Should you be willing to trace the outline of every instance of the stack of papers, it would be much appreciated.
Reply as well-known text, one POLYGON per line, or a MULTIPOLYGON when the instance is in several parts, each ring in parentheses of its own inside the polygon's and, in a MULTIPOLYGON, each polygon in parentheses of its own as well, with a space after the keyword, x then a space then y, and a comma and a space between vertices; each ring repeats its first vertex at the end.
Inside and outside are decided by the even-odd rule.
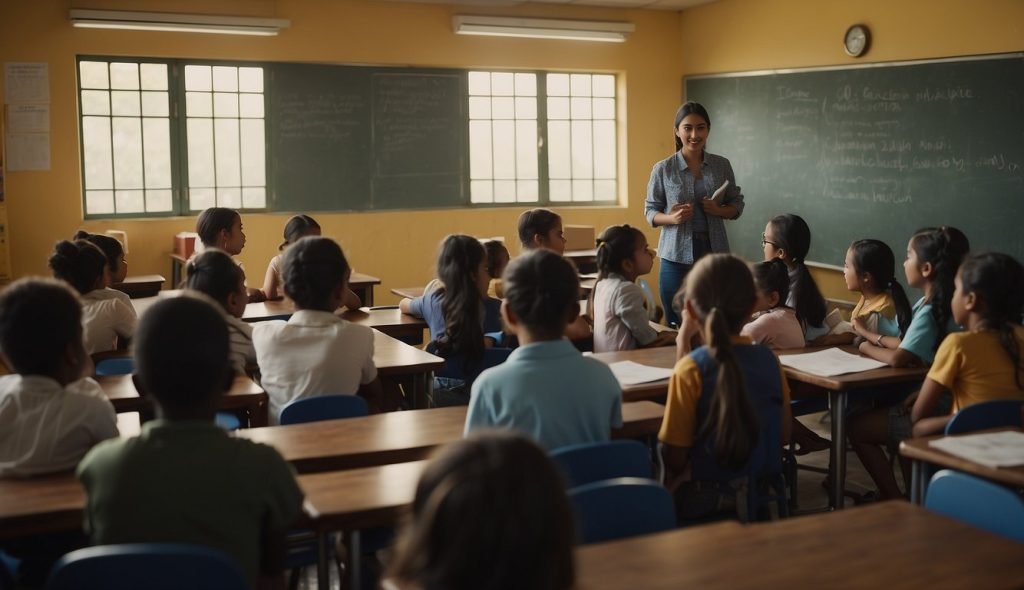
POLYGON ((929 446, 933 447, 951 454, 992 468, 1009 467, 1024 465, 1024 432, 1016 431, 999 432, 940 438, 929 442, 929 446))
POLYGON ((870 370, 885 367, 885 363, 861 356, 845 352, 837 347, 811 353, 783 355, 779 357, 782 365, 810 374, 827 377, 870 370))
POLYGON ((635 385, 668 379, 672 374, 672 369, 648 366, 631 361, 622 361, 608 364, 621 386, 635 385))

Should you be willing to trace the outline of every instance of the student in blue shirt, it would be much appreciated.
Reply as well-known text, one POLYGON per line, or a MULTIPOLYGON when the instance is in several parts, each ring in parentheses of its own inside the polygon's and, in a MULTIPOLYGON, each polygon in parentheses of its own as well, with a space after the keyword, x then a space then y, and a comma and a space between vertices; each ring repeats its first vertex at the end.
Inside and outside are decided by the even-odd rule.
POLYGON ((505 300, 500 309, 507 328, 518 336, 520 344, 504 364, 485 370, 473 384, 465 428, 467 434, 478 428, 505 427, 530 435, 548 450, 575 444, 609 440, 612 429, 622 426, 621 388, 608 366, 597 360, 584 356, 563 336, 566 326, 579 315, 579 280, 572 265, 556 253, 540 249, 520 256, 510 263, 503 278, 505 300))

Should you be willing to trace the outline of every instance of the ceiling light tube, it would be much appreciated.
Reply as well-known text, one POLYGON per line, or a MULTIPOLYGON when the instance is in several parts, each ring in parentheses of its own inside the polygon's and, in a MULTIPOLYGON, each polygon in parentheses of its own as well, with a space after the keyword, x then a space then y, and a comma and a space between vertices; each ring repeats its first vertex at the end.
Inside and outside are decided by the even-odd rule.
POLYGON ((187 32, 244 35, 270 36, 277 35, 280 29, 290 27, 290 21, 286 19, 234 16, 166 13, 104 10, 71 9, 68 16, 74 27, 88 28, 176 32, 187 32))
POLYGON ((453 32, 462 35, 473 35, 571 40, 625 43, 628 33, 635 31, 633 23, 623 22, 505 17, 457 15, 453 19, 453 32))

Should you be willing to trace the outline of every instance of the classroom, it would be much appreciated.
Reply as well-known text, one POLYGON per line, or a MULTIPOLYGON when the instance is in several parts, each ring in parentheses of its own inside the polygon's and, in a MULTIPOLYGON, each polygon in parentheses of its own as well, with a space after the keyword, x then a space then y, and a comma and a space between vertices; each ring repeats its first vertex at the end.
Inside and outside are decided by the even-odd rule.
MULTIPOLYGON (((258 286, 268 260, 279 254, 282 226, 296 212, 314 215, 324 234, 337 240, 353 270, 380 278, 372 304, 392 306, 402 299, 391 288, 426 285, 436 274, 438 243, 449 234, 504 238, 513 257, 521 253, 515 228, 524 209, 550 207, 568 224, 602 228, 626 223, 641 230, 652 247, 657 247, 660 231, 645 220, 645 199, 652 166, 674 152, 672 117, 684 100, 684 78, 727 73, 851 66, 1024 52, 1024 2, 1017 0, 857 0, 539 0, 534 2, 475 0, 460 3, 426 0, 43 0, 0 3, 0 63, 47 64, 48 165, 43 170, 0 169, 0 285, 28 276, 52 276, 47 262, 56 242, 82 230, 98 234, 117 229, 127 235, 129 275, 162 275, 169 290, 175 234, 195 231, 198 208, 189 212, 176 192, 172 212, 112 215, 86 213, 78 66, 83 55, 111 61, 119 57, 239 66, 282 64, 281 75, 298 72, 300 64, 414 72, 425 68, 441 77, 456 70, 614 75, 612 192, 603 200, 575 204, 541 199, 502 204, 417 206, 415 196, 403 195, 395 206, 347 205, 329 210, 288 208, 294 194, 267 195, 277 206, 242 209, 247 244, 236 258, 247 271, 249 286, 258 286), (76 9, 179 13, 284 19, 289 23, 274 37, 72 28, 68 12, 76 9), (453 34, 453 17, 461 15, 624 22, 633 25, 623 44, 453 34), (854 24, 867 25, 872 39, 861 58, 844 53, 843 34, 854 24)), ((646 588, 709 582, 698 574, 688 578, 664 565, 685 552, 687 568, 707 567, 708 576, 722 574, 718 587, 771 587, 833 584, 826 572, 768 575, 790 544, 830 535, 850 548, 871 537, 859 558, 845 563, 840 550, 820 557, 820 571, 835 567, 852 585, 1021 587, 1024 583, 1020 546, 951 521, 931 521, 908 503, 883 502, 869 506, 860 522, 854 510, 784 520, 746 534, 719 523, 704 536, 690 531, 660 543, 643 536, 623 547, 632 557, 616 562, 617 545, 601 545, 576 552, 577 588, 602 588, 629 583, 646 588), (986 572, 953 569, 944 580, 915 564, 909 574, 898 570, 905 560, 927 555, 932 563, 956 561, 957 550, 915 538, 890 555, 880 529, 917 526, 935 538, 959 537, 957 548, 990 555, 986 572), (742 555, 770 548, 747 562, 718 559, 715 539, 742 555), (647 579, 630 580, 629 568, 653 571, 647 579)), ((409 501, 380 497, 380 509, 366 522, 347 513, 332 519, 330 486, 383 487, 388 477, 415 483, 431 450, 463 424, 464 409, 433 430, 390 415, 371 428, 424 428, 425 440, 388 450, 389 457, 302 456, 308 443, 327 431, 312 432, 283 455, 300 474, 299 482, 308 497, 320 490, 326 516, 312 524, 320 541, 318 583, 326 588, 327 533, 392 522, 409 501)), ((376 346, 425 364, 415 373, 378 361, 379 374, 420 393, 430 389, 430 354, 407 350, 394 342, 426 326, 401 327, 406 318, 380 329, 376 346)), ((663 382, 654 397, 643 385, 624 389, 625 431, 655 441, 665 408, 634 405, 666 400, 663 382)), ((824 297, 849 309, 857 297, 847 287, 840 256, 818 261, 811 253, 808 266, 824 297)), ((809 384, 829 392, 833 438, 844 440, 847 393, 857 381, 808 379, 809 384)), ((926 446, 903 453, 925 483, 935 453, 926 446)), ((743 242, 742 252, 757 251, 757 234, 735 234, 726 222, 732 243, 743 242)), ((1024 483, 1019 467, 1001 481, 1019 492, 1024 483)), ((235 410, 253 402, 243 387, 232 392, 235 410)), ((833 496, 842 496, 844 475, 825 482, 833 496)), ((905 243, 891 243, 899 279, 905 243)), ((675 363, 675 349, 669 346, 659 362, 670 369, 675 363)), ((339 187, 350 204, 362 184, 339 187)), ((135 389, 116 411, 135 411, 135 389)), ((16 497, 16 487, 0 487, 0 503, 16 497)), ((297 189, 316 185, 318 178, 307 174, 296 182, 297 189)), ((288 136, 268 116, 267 125, 273 138, 288 136)), ((402 190, 416 187, 416 178, 397 183, 402 190)), ((1003 249, 1015 254, 1024 242, 1018 240, 1003 249)), ((256 433, 251 439, 268 443, 274 436, 256 433)), ((658 258, 647 280, 657 284, 658 258)), ((345 540, 357 551, 359 534, 345 540)), ((743 220, 760 229, 766 219, 743 220)), ((9 111, 0 127, 10 134, 9 111)), ((760 196, 744 190, 747 205, 760 196)), ((833 459, 842 473, 848 459, 833 459)), ((980 477, 991 477, 992 469, 981 467, 980 477)), ((266 182, 268 191, 289 187, 266 182)), ((273 183, 287 176, 273 169, 273 183)), ((922 503, 916 487, 909 499, 922 503)), ((25 523, 11 519, 11 531, 25 523)))

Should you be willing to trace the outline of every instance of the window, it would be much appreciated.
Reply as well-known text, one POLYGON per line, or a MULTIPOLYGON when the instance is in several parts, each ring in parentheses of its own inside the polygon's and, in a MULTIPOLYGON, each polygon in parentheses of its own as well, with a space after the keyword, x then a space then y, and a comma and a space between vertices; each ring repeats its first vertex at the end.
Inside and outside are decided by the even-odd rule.
POLYGON ((614 75, 469 71, 468 78, 470 201, 474 204, 502 203, 615 202, 617 194, 615 79, 614 75))
POLYGON ((83 58, 79 59, 79 83, 85 217, 187 215, 214 205, 246 209, 265 209, 267 201, 264 81, 262 67, 194 64, 177 61, 153 62, 83 58))

